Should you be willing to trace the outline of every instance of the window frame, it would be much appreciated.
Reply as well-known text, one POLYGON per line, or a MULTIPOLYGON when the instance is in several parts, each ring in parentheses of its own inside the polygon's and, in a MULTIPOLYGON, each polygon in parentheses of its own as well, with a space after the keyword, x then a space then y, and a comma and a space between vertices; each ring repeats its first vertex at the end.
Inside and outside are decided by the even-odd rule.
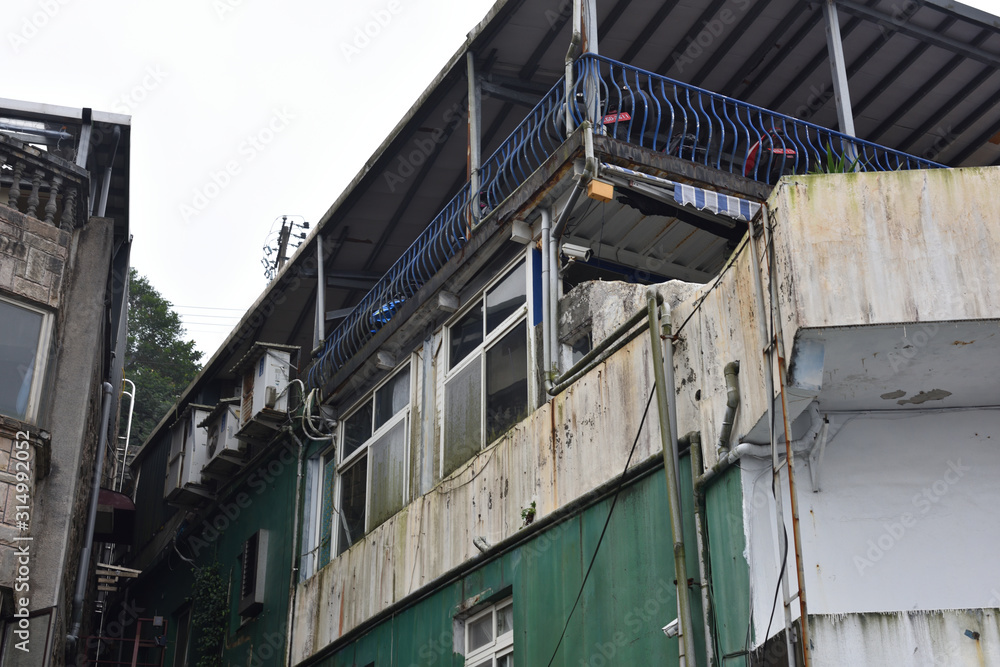
POLYGON ((499 270, 496 276, 482 286, 463 308, 458 311, 445 323, 442 350, 445 370, 441 380, 440 440, 438 444, 439 461, 438 475, 443 478, 445 471, 448 408, 446 394, 449 383, 474 363, 479 363, 479 431, 480 437, 479 452, 489 446, 494 441, 487 441, 486 394, 487 390, 486 371, 486 354, 524 321, 525 325, 526 374, 528 391, 527 402, 529 409, 532 404, 532 370, 531 327, 528 317, 532 306, 532 267, 527 254, 519 254, 499 270), (523 302, 503 320, 487 331, 488 316, 487 299, 489 293, 517 270, 522 264, 525 296, 523 302), (482 340, 460 360, 453 365, 451 360, 452 346, 452 329, 477 306, 482 312, 482 340))
MULTIPOLYGON (((331 537, 329 563, 336 558, 376 527, 371 525, 373 459, 370 448, 402 422, 404 436, 403 459, 408 470, 411 453, 410 420, 414 397, 414 366, 408 357, 349 409, 338 425, 337 447, 326 450, 319 458, 318 512, 322 522, 329 526, 331 537), (364 532, 341 549, 339 525, 342 516, 340 508, 342 499, 344 473, 359 463, 362 458, 366 458, 364 518, 364 532), (377 418, 376 402, 379 391, 388 386, 403 372, 409 372, 406 404, 387 419, 376 429, 374 425, 377 418), (367 406, 371 406, 371 431, 366 440, 359 444, 354 451, 344 457, 344 433, 347 421, 367 406), (334 492, 331 504, 332 510, 330 517, 322 517, 323 485, 324 470, 331 454, 335 457, 334 492)), ((319 530, 316 546, 316 570, 327 564, 320 562, 319 554, 324 527, 319 530)), ((405 503, 410 493, 410 476, 408 472, 403 477, 402 495, 405 503)))
POLYGON ((462 631, 463 642, 462 647, 466 665, 477 667, 495 667, 499 658, 503 658, 513 654, 514 650, 513 603, 513 597, 509 596, 488 606, 464 619, 462 631), (491 616, 491 625, 492 639, 474 650, 470 650, 469 631, 472 624, 487 616, 491 616), (496 635, 497 619, 497 612, 509 606, 511 610, 511 628, 502 635, 496 635), (489 663, 483 663, 487 658, 489 663))
POLYGON ((51 345, 55 319, 53 313, 41 307, 11 298, 5 295, 0 295, 0 302, 16 308, 22 309, 40 315, 41 319, 38 337, 35 342, 35 352, 33 361, 31 385, 28 392, 27 401, 23 415, 0 413, 17 420, 32 424, 36 424, 38 420, 42 399, 43 386, 48 372, 47 364, 51 345))

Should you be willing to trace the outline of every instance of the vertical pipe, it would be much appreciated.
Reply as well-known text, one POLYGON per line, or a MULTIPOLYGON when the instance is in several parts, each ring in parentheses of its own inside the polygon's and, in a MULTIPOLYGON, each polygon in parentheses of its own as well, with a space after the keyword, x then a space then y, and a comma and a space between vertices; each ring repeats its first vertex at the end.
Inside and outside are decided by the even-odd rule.
POLYGON ((113 134, 114 140, 108 165, 105 169, 102 186, 101 195, 98 204, 97 217, 104 217, 106 212, 106 207, 109 195, 113 167, 120 139, 121 131, 120 126, 115 126, 113 134))
POLYGON ((648 316, 654 375, 655 379, 662 451, 666 476, 676 581, 678 606, 680 664, 693 667, 696 663, 689 594, 687 583, 687 572, 677 472, 670 434, 671 428, 667 395, 674 390, 666 385, 660 337, 661 333, 656 295, 650 292, 647 297, 648 316))
POLYGON ((317 282, 316 305, 316 315, 314 332, 313 355, 317 352, 325 340, 325 322, 326 318, 325 303, 326 282, 325 277, 324 254, 324 243, 322 233, 317 232, 316 238, 317 244, 317 282))
POLYGON ((131 393, 122 391, 123 395, 129 396, 130 400, 130 405, 126 430, 125 441, 122 457, 122 466, 120 479, 118 488, 119 493, 123 490, 125 470, 127 466, 127 457, 129 446, 131 428, 135 401, 136 388, 132 381, 123 378, 122 383, 126 382, 133 388, 131 393))
POLYGON ((102 386, 102 400, 101 419, 92 486, 86 525, 77 573, 76 584, 72 607, 70 631, 66 639, 66 651, 67 661, 75 664, 77 648, 82 622, 83 607, 86 591, 101 484, 111 403, 114 389, 110 383, 104 382, 102 386))
MULTIPOLYGON (((756 245, 755 234, 752 221, 748 221, 748 240, 755 288, 758 328, 760 340, 764 346, 765 364, 763 376, 767 401, 767 414, 770 444, 772 455, 772 471, 778 470, 780 464, 778 454, 774 424, 774 390, 772 373, 773 369, 773 337, 768 336, 767 325, 767 317, 768 309, 765 303, 761 274, 760 256, 756 245)), ((786 649, 788 657, 794 655, 794 647, 791 634, 790 601, 790 586, 786 567, 779 573, 782 583, 786 649)), ((784 552, 787 548, 787 538, 784 532, 783 505, 780 490, 775 495, 775 506, 777 521, 783 528, 778 534, 784 552)), ((766 230, 767 219, 765 216, 764 225, 766 230)), ((767 642, 767 637, 763 637, 763 642, 767 642)))
POLYGON ((299 531, 299 524, 300 506, 302 502, 303 476, 303 467, 305 448, 304 444, 290 428, 288 432, 298 445, 298 455, 295 500, 292 527, 293 532, 291 545, 293 562, 299 561, 299 565, 291 568, 289 607, 287 616, 286 631, 287 644, 286 665, 292 665, 292 655, 293 622, 297 588, 297 577, 301 563, 301 551, 299 531))
POLYGON ((476 71, 474 54, 470 51, 466 52, 468 89, 468 137, 467 166, 470 185, 470 219, 474 224, 478 222, 481 210, 480 189, 481 147, 480 143, 481 131, 481 90, 476 71))
POLYGON ((703 619, 705 633, 706 655, 706 663, 708 667, 712 667, 715 663, 714 646, 714 633, 711 620, 712 612, 710 605, 709 584, 709 568, 710 554, 707 548, 706 539, 705 512, 702 511, 704 496, 700 480, 703 466, 701 446, 701 437, 699 432, 692 432, 687 436, 690 446, 695 525, 696 533, 696 544, 698 559, 703 619))
MULTIPOLYGON (((786 454, 786 460, 792 518, 793 539, 800 611, 800 644, 804 667, 810 666, 806 595, 805 588, 798 506, 794 477, 794 463, 792 441, 785 387, 786 360, 779 302, 776 282, 772 277, 771 284, 771 305, 775 314, 775 331, 777 351, 778 373, 783 416, 786 454)), ((769 252, 769 260, 773 259, 774 250, 770 240, 768 207, 766 203, 762 207, 764 226, 765 242, 769 252)), ((773 262, 769 262, 771 270, 775 271, 773 262)))
POLYGON ((552 387, 551 338, 550 329, 554 324, 551 317, 551 303, 552 295, 549 286, 551 267, 550 245, 551 213, 547 208, 541 208, 541 217, 542 291, 542 302, 543 374, 544 384, 546 391, 552 387))

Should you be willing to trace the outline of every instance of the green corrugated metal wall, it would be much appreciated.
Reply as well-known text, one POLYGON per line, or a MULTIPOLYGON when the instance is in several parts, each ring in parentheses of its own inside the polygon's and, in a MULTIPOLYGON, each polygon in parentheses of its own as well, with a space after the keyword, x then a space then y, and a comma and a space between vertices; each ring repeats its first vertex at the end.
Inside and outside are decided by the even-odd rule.
MULTIPOLYGON (((364 667, 373 662, 377 667, 462 666, 465 660, 452 651, 453 620, 460 603, 474 596, 514 596, 515 663, 532 667, 548 664, 601 532, 612 500, 608 498, 543 532, 530 541, 506 553, 387 620, 319 663, 327 667, 364 667)), ((663 468, 623 488, 590 578, 553 665, 568 667, 615 665, 677 665, 677 640, 665 638, 660 628, 676 617, 673 561, 663 468)), ((710 518, 712 550, 721 563, 716 572, 716 599, 724 629, 723 646, 741 648, 746 626, 748 574, 737 565, 743 557, 742 528, 723 518, 710 518)), ((722 517, 742 514, 738 469, 709 491, 710 512, 722 517)), ((689 458, 680 460, 689 579, 698 582, 689 458)), ((704 639, 698 588, 691 586, 698 664, 704 665, 704 639)))

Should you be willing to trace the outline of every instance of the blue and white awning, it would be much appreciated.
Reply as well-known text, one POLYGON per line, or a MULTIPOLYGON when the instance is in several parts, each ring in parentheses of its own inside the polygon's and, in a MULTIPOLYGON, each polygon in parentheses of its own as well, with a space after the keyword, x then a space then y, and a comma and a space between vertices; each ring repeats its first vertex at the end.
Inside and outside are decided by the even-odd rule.
POLYGON ((739 220, 748 221, 760 210, 760 204, 739 198, 725 195, 716 192, 682 184, 675 184, 674 191, 674 199, 678 204, 692 206, 700 210, 707 210, 713 213, 730 217, 739 220))
POLYGON ((760 204, 736 197, 721 194, 713 191, 674 182, 660 177, 605 163, 601 163, 601 170, 603 174, 616 175, 623 180, 634 181, 660 188, 666 192, 672 193, 674 201, 678 204, 691 207, 732 218, 736 220, 748 221, 760 210, 760 204))

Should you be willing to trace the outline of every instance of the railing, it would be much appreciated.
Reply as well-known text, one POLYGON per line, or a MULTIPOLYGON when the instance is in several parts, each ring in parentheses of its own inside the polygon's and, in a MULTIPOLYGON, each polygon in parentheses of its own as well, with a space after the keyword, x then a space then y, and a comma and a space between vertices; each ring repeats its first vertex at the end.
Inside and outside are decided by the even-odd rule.
MULTIPOLYGON (((570 111, 577 126, 589 117, 596 118, 595 132, 722 170, 773 184, 781 175, 817 171, 889 170, 942 167, 934 163, 598 56, 585 56, 576 61, 574 99, 570 111)), ((565 83, 560 79, 480 169, 480 189, 473 195, 469 183, 463 187, 372 289, 327 338, 319 358, 308 372, 308 384, 314 388, 356 354, 436 272, 463 247, 479 220, 509 196, 563 143, 567 134, 565 120, 565 83)))
POLYGON ((599 56, 589 55, 577 60, 572 114, 577 124, 589 117, 597 119, 596 132, 723 171, 727 171, 773 185, 781 175, 854 171, 893 171, 902 169, 937 168, 942 165, 869 142, 599 56))
POLYGON ((64 229, 82 226, 86 220, 87 198, 89 179, 87 174, 73 164, 0 133, 0 202, 25 214, 64 229))

